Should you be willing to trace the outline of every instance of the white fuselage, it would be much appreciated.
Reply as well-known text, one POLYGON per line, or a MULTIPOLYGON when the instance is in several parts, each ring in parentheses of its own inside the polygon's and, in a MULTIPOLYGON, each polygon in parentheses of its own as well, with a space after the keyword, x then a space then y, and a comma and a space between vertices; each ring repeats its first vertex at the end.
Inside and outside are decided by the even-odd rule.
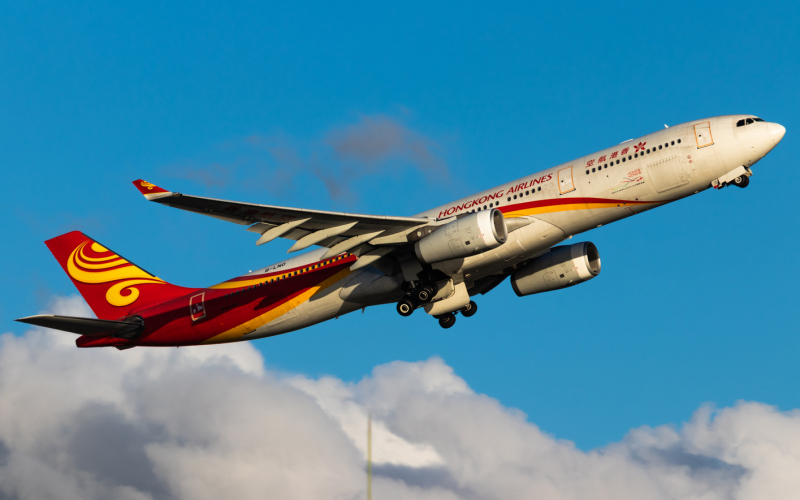
MULTIPOLYGON (((510 231, 506 242, 494 249, 472 256, 433 264, 433 268, 451 277, 452 283, 465 283, 468 290, 475 281, 519 265, 572 236, 694 194, 712 187, 712 183, 740 167, 749 168, 771 151, 782 138, 785 130, 782 126, 754 119, 753 115, 731 115, 692 121, 655 132, 423 212, 417 216, 445 219, 496 208, 503 212, 510 231), (736 126, 743 120, 754 123, 736 126)), ((369 306, 395 301, 404 294, 399 290, 403 275, 388 276, 374 267, 368 267, 355 272, 319 293, 315 298, 245 336, 242 341, 292 331, 369 306)), ((326 250, 320 249, 295 258, 299 264, 314 263, 326 250)))

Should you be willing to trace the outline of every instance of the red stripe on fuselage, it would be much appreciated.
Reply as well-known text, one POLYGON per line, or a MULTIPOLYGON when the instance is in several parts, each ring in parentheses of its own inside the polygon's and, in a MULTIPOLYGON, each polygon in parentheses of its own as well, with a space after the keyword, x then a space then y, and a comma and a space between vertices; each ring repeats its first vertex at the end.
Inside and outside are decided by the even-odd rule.
POLYGON ((561 205, 586 204, 618 204, 633 205, 659 203, 665 203, 667 202, 639 201, 599 198, 593 198, 574 197, 570 198, 559 198, 525 202, 497 207, 503 213, 512 212, 524 209, 536 208, 561 205))
MULTIPOLYGON (((357 258, 351 256, 285 279, 261 285, 235 289, 204 289, 135 313, 145 320, 145 332, 138 338, 131 340, 108 337, 99 338, 82 336, 77 341, 78 347, 91 347, 121 345, 162 346, 191 345, 199 344, 221 333, 253 319, 286 302, 351 265, 357 258), (191 321, 189 309, 189 299, 199 293, 205 293, 204 305, 207 316, 199 321, 191 321)), ((285 270, 276 274, 283 274, 310 267, 320 262, 316 262, 295 268, 285 270)), ((258 276, 267 279, 275 274, 258 276)), ((247 281, 257 278, 246 275, 247 281)))

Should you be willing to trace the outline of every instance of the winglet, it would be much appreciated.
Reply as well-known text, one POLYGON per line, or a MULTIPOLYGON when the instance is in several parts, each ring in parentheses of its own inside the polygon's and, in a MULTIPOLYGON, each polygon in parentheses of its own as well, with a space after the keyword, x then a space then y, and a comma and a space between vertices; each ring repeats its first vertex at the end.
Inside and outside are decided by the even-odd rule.
POLYGON ((164 189, 146 181, 142 179, 137 180, 133 181, 134 186, 149 200, 160 198, 171 195, 172 193, 164 189))

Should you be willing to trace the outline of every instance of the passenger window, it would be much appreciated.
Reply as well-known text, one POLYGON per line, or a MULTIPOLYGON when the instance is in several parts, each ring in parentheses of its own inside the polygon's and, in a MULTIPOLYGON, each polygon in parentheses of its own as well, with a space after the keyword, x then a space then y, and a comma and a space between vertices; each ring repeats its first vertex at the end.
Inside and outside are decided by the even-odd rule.
POLYGON ((660 146, 659 144, 658 149, 661 150, 662 148, 661 144, 660 146))
POLYGON ((679 139, 677 141, 679 145, 681 143, 681 139, 679 139))
POLYGON ((637 158, 638 158, 638 153, 635 153, 634 157, 637 158))
POLYGON ((672 145, 674 146, 675 145, 675 141, 672 141, 671 144, 672 145))
POLYGON ((538 187, 538 191, 541 191, 541 187, 538 187))
POLYGON ((647 149, 646 152, 648 155, 650 153, 650 149, 647 149))
POLYGON ((527 197, 529 195, 529 191, 526 191, 525 194, 527 197))
POLYGON ((596 169, 594 168, 592 168, 592 172, 595 172, 596 169))
MULTIPOLYGON (((509 203, 511 201, 511 197, 508 197, 507 200, 509 203)), ((588 174, 588 171, 587 172, 588 174)))
POLYGON ((623 157, 622 160, 624 162, 627 160, 623 157))

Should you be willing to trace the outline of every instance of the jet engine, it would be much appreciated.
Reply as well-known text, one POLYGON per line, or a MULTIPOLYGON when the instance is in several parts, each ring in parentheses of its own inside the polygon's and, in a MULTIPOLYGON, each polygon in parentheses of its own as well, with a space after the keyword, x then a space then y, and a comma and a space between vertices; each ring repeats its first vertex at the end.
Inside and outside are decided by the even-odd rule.
POLYGON ((420 261, 430 264, 452 259, 465 257, 495 248, 506 242, 508 233, 505 220, 501 212, 496 209, 484 211, 479 211, 459 218, 443 226, 416 242, 415 251, 417 256, 420 261))
POLYGON ((545 254, 528 262, 525 266, 517 270, 511 277, 511 284, 518 297, 565 288, 587 281, 598 275, 601 269, 601 264, 598 250, 592 242, 584 242, 567 246, 555 247, 545 254))

